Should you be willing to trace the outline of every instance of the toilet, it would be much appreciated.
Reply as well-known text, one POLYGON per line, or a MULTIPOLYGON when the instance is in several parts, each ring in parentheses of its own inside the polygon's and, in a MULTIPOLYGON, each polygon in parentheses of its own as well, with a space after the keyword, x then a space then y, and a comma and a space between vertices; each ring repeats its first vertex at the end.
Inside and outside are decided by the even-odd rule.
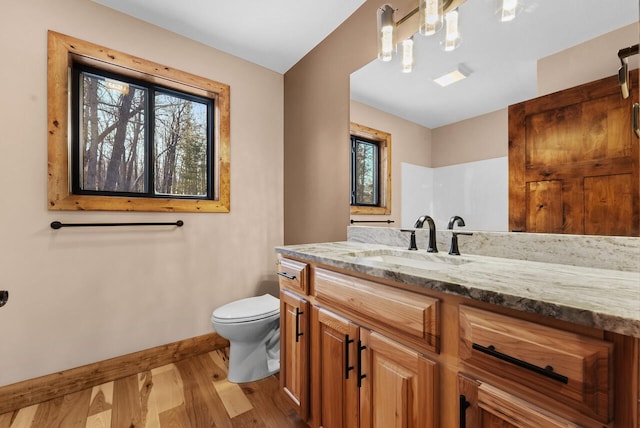
POLYGON ((230 342, 230 354, 228 376, 229 381, 235 383, 241 383, 259 380, 279 371, 280 341, 279 321, 280 313, 280 303, 279 299, 268 294, 260 296, 241 299, 224 305, 214 310, 211 317, 211 321, 215 330, 230 342))

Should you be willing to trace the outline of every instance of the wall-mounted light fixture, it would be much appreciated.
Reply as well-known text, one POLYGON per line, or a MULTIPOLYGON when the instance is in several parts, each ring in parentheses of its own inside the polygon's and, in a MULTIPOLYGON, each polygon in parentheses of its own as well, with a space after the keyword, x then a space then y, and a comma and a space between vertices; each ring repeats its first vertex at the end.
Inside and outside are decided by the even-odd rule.
POLYGON ((396 49, 395 37, 395 33, 394 10, 390 5, 386 4, 377 10, 377 16, 378 48, 378 59, 386 62, 391 61, 396 49))
MULTIPOLYGON (((394 19, 394 9, 388 4, 383 5, 377 10, 378 50, 378 58, 386 62, 391 61, 396 52, 396 25, 406 22, 418 12, 418 31, 423 35, 428 36, 435 34, 444 26, 445 34, 440 44, 445 51, 453 51, 461 44, 461 33, 459 23, 459 6, 464 4, 467 0, 418 0, 418 6, 396 23, 394 19)), ((519 8, 519 0, 497 0, 499 6, 497 12, 500 16, 500 20, 504 22, 513 20, 519 8)), ((413 61, 413 41, 403 44, 402 71, 407 73, 412 71, 413 61)))

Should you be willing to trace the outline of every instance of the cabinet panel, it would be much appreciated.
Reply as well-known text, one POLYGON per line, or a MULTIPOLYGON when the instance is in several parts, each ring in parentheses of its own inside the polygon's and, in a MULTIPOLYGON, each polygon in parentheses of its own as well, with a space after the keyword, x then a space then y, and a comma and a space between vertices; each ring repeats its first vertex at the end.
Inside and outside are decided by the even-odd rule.
POLYGON ((436 398, 437 394, 437 364, 418 353, 377 333, 361 329, 362 353, 360 408, 361 428, 419 428, 434 428, 438 426, 436 398))
POLYGON ((304 419, 308 417, 309 399, 309 383, 308 379, 309 373, 309 302, 282 289, 280 295, 281 308, 280 315, 280 347, 281 351, 280 384, 286 395, 296 407, 300 416, 304 419))
POLYGON ((418 341, 432 350, 438 351, 438 300, 415 293, 396 289, 370 281, 319 268, 314 270, 314 286, 315 296, 319 299, 337 306, 356 317, 363 318, 375 326, 394 333, 400 333, 418 341))
POLYGON ((349 428, 358 426, 358 409, 359 405, 356 366, 356 347, 359 340, 359 330, 358 326, 345 319, 325 310, 314 308, 313 310, 317 319, 317 340, 313 355, 319 357, 318 365, 320 373, 318 384, 313 386, 319 390, 318 395, 320 399, 319 419, 319 425, 326 428, 349 428))
POLYGON ((514 318, 460 305, 459 312, 460 332, 459 355, 464 362, 518 383, 573 406, 586 415, 606 423, 611 419, 612 408, 611 367, 613 345, 607 342, 548 327, 514 318))
POLYGON ((279 276, 279 283, 281 287, 284 287, 300 293, 306 295, 308 294, 308 264, 289 259, 281 256, 278 261, 278 268, 277 273, 279 276))
POLYGON ((524 400, 485 383, 473 380, 463 375, 459 375, 458 382, 459 393, 461 397, 460 404, 462 408, 460 414, 460 428, 578 428, 581 426, 572 422, 524 400))

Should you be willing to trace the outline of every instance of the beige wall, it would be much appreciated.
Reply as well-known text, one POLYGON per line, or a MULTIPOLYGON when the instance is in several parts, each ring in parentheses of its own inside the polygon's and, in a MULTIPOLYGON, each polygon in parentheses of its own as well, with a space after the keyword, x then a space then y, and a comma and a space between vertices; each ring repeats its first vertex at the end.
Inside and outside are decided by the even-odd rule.
MULTIPOLYGON (((380 1, 368 0, 354 14, 285 74, 285 189, 285 243, 322 242, 344 240, 349 222, 349 115, 350 101, 349 78, 351 73, 372 60, 376 55, 376 10, 380 5, 380 1)), ((400 0, 394 3, 394 8, 409 9, 410 0, 400 0)))
MULTIPOLYGON (((639 43, 639 27, 636 23, 606 34, 587 42, 542 59, 537 63, 538 83, 538 94, 541 96, 564 89, 614 75, 620 66, 620 61, 617 55, 618 50, 639 43)), ((638 68, 639 56, 636 55, 628 59, 630 69, 638 68)))
POLYGON ((439 167, 507 156, 508 126, 508 113, 507 108, 448 125, 433 129, 432 152, 432 167, 439 167))
POLYGON ((7 0, 2 3, 0 14, 0 77, 3 99, 0 108, 0 182, 2 186, 2 207, 0 211, 0 289, 10 290, 10 302, 0 310, 0 385, 7 384, 211 332, 210 317, 213 308, 229 301, 268 291, 277 293, 274 247, 283 243, 283 76, 106 8, 88 0, 7 0), (70 35, 224 83, 231 86, 231 214, 196 214, 68 212, 47 212, 47 29, 70 35), (50 230, 49 223, 55 219, 72 222, 168 221, 180 218, 186 222, 182 229, 120 228, 50 230))
POLYGON ((391 154, 392 160, 392 199, 391 215, 385 216, 374 216, 352 215, 351 218, 357 220, 385 220, 389 219, 395 222, 392 226, 399 227, 402 219, 401 210, 402 205, 401 192, 402 187, 401 176, 401 163, 408 163, 423 166, 431 166, 431 130, 401 118, 386 113, 361 103, 351 101, 350 113, 351 121, 356 123, 392 134, 391 154))

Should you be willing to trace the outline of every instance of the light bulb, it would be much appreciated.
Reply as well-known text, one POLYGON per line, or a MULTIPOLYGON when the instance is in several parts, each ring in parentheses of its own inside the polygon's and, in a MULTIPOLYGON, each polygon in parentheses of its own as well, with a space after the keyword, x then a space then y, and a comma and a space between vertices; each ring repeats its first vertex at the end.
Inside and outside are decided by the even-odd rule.
POLYGON ((413 45, 414 43, 412 38, 408 38, 402 42, 403 53, 402 60, 402 71, 405 73, 410 73, 412 70, 414 60, 413 53, 413 45))
POLYGON ((458 47, 461 40, 461 36, 459 31, 458 22, 459 14, 457 8, 445 14, 445 38, 443 43, 443 47, 445 51, 452 51, 458 47))
POLYGON ((506 22, 510 21, 514 19, 516 15, 516 11, 518 4, 518 0, 502 0, 501 21, 506 22))
POLYGON ((391 60, 395 52, 395 24, 393 18, 394 11, 391 6, 386 5, 378 9, 377 17, 378 19, 378 59, 386 62, 391 60))
POLYGON ((443 4, 442 0, 419 0, 419 9, 420 33, 424 35, 431 35, 438 31, 442 27, 443 8, 443 4))

